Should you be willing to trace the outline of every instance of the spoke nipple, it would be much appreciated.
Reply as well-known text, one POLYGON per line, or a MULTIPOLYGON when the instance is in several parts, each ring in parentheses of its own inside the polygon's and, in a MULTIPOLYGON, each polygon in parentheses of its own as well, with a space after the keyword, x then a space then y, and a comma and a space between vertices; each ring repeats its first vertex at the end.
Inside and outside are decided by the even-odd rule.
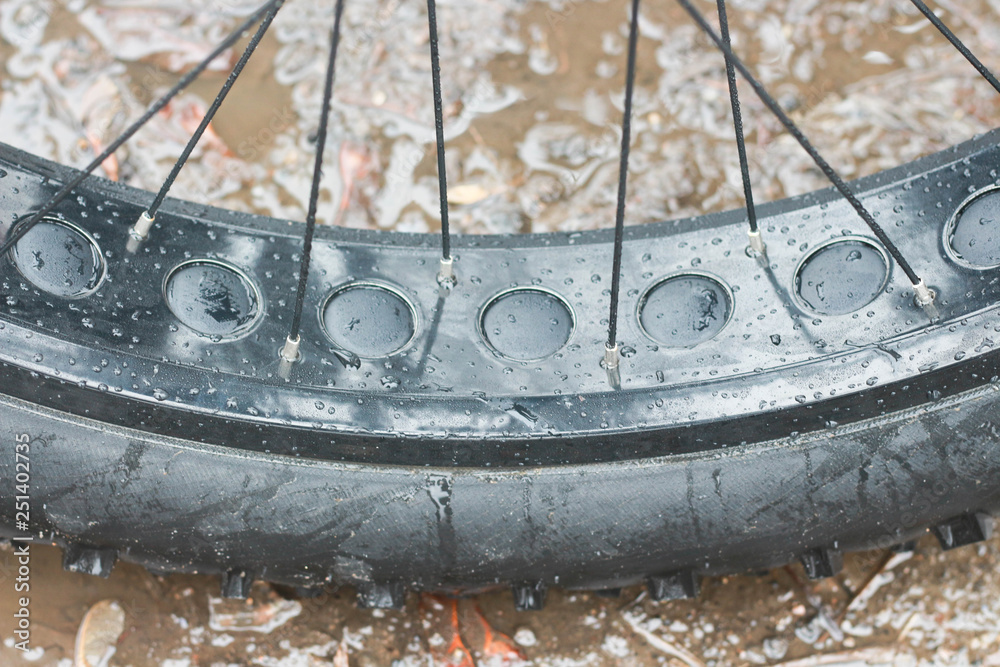
POLYGON ((617 343, 613 346, 606 346, 603 361, 604 368, 610 369, 617 369, 620 363, 619 348, 617 343))
POLYGON ((748 233, 749 242, 751 250, 759 256, 766 256, 766 245, 759 230, 750 230, 748 233))
POLYGON ((296 363, 301 358, 300 350, 301 340, 299 336, 294 339, 287 337, 284 345, 279 354, 281 360, 290 364, 296 363))
POLYGON ((606 369, 609 383, 614 389, 620 389, 621 385, 620 372, 620 362, 619 347, 617 343, 613 346, 606 346, 601 365, 606 369))
POLYGON ((918 306, 925 307, 934 303, 936 295, 935 295, 934 291, 927 287, 923 280, 920 280, 919 282, 913 285, 915 296, 915 300, 918 306))
POLYGON ((300 338, 293 339, 289 336, 279 353, 279 361, 278 374, 280 378, 286 382, 290 380, 292 369, 301 356, 299 349, 300 347, 300 338))
POLYGON ((139 249, 144 241, 148 238, 151 229, 156 219, 149 215, 148 211, 144 211, 140 216, 134 225, 129 231, 126 247, 127 252, 134 255, 139 249))
POLYGON ((918 283, 913 284, 915 304, 921 307, 932 321, 939 320, 939 312, 936 303, 936 293, 931 288, 927 287, 922 278, 918 283))
POLYGON ((447 289, 454 287, 457 283, 457 279, 454 270, 454 259, 451 257, 442 257, 440 261, 440 266, 437 278, 438 284, 447 289))
POLYGON ((137 241, 144 241, 148 238, 151 228, 155 221, 155 217, 151 216, 148 211, 144 211, 129 232, 130 236, 137 241))

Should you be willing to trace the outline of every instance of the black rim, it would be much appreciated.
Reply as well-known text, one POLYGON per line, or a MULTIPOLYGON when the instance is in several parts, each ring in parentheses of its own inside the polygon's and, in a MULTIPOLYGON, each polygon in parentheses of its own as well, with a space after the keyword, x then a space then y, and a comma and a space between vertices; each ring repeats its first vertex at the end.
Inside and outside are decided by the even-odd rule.
MULTIPOLYGON (((359 364, 332 347, 317 318, 304 320, 303 361, 289 382, 281 378, 275 353, 284 334, 280 315, 263 321, 237 344, 209 340, 184 330, 171 331, 169 310, 160 297, 163 276, 191 257, 192 243, 209 259, 242 267, 260 286, 264 306, 289 297, 295 286, 261 280, 296 249, 296 230, 281 222, 171 202, 161 214, 175 232, 129 256, 121 225, 138 211, 142 193, 95 179, 59 208, 60 217, 78 223, 96 239, 108 261, 108 278, 79 310, 25 282, 8 260, 3 263, 5 392, 76 414, 194 440, 290 455, 383 464, 483 466, 545 465, 630 459, 740 445, 844 424, 988 383, 995 374, 996 357, 983 341, 969 345, 969 332, 992 326, 998 289, 989 272, 968 269, 951 261, 941 245, 942 230, 973 189, 990 197, 996 180, 989 173, 999 154, 995 134, 855 184, 877 215, 902 222, 901 246, 922 256, 941 295, 942 324, 930 325, 897 272, 871 306, 876 311, 821 318, 798 310, 789 298, 793 268, 817 245, 844 232, 863 233, 840 199, 828 191, 759 207, 762 229, 797 240, 770 251, 770 269, 713 239, 743 234, 740 215, 730 213, 627 229, 625 252, 638 270, 623 273, 623 294, 634 310, 644 289, 675 273, 713 273, 733 290, 734 317, 720 336, 688 350, 653 348, 632 323, 623 332, 623 386, 620 392, 609 391, 595 355, 603 346, 599 283, 590 278, 606 255, 610 232, 499 237, 455 237, 455 255, 480 268, 449 291, 433 282, 438 250, 432 237, 322 228, 317 235, 317 264, 327 273, 310 284, 309 299, 320 305, 339 284, 361 280, 394 282, 423 315, 411 347, 393 359, 364 360, 359 364), (570 347, 539 363, 516 363, 493 355, 478 333, 476 315, 496 293, 496 281, 530 289, 538 285, 562 295, 578 316, 570 347)), ((9 173, 0 202, 7 220, 37 207, 71 171, 6 148, 3 159, 9 173)))

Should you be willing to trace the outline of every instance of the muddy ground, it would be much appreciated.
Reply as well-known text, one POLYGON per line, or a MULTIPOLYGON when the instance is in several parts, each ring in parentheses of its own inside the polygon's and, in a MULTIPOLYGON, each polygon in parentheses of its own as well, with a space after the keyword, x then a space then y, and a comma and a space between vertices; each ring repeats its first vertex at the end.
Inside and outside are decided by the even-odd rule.
MULTIPOLYGON (((612 225, 617 181, 628 3, 624 0, 494 0, 440 3, 442 77, 452 225, 463 232, 488 233, 590 229, 612 225)), ((996 126, 1000 105, 995 93, 906 0, 832 1, 806 0, 734 0, 730 4, 734 46, 835 167, 849 178, 868 174, 949 146, 996 126)), ((0 0, 0 56, 6 72, 0 87, 0 139, 67 164, 84 166, 158 95, 194 65, 258 1, 115 0, 0 0)), ((375 3, 347 3, 320 214, 323 223, 378 229, 436 231, 439 221, 425 3, 415 0, 381 0, 375 3)), ((293 0, 285 6, 171 193, 179 198, 302 220, 308 197, 332 3, 316 0, 293 0)), ((674 2, 646 2, 641 13, 627 223, 636 224, 737 207, 743 202, 722 58, 674 2)), ((156 191, 239 54, 232 52, 160 114, 101 169, 103 175, 156 191)), ((757 201, 795 195, 827 185, 822 174, 746 86, 741 97, 757 201)), ((946 17, 989 63, 1000 63, 1000 11, 989 0, 942 1, 946 17)), ((698 6, 711 15, 712 2, 698 6)))
MULTIPOLYGON (((111 665, 186 667, 216 665, 654 665, 1000 665, 1000 540, 945 553, 928 536, 911 555, 879 552, 849 555, 842 576, 813 585, 796 565, 757 575, 708 579, 698 600, 655 604, 637 587, 614 599, 555 589, 542 613, 515 613, 506 590, 457 601, 411 594, 406 612, 358 611, 350 589, 303 601, 259 583, 248 602, 219 601, 217 580, 195 576, 156 577, 123 562, 107 581, 61 571, 58 549, 36 546, 31 571, 32 653, 14 650, 10 620, 15 606, 12 551, 0 550, 0 665, 74 665, 74 653, 93 653, 111 665)), ((612 220, 627 13, 625 0, 442 2, 440 10, 452 217, 458 229, 471 233, 570 230, 609 226, 612 220)), ((733 0, 731 8, 735 45, 838 170, 853 178, 938 150, 996 126, 1000 111, 995 94, 925 23, 905 0, 854 2, 806 0, 733 0)), ((205 54, 208 44, 256 6, 256 0, 192 3, 178 0, 0 0, 0 140, 68 164, 83 165, 155 97, 205 54)), ((417 232, 438 228, 424 4, 413 0, 382 0, 377 3, 349 3, 321 215, 324 223, 417 232)), ((322 66, 329 2, 291 1, 173 191, 177 197, 295 219, 301 219, 307 195, 322 66)), ((644 3, 628 215, 633 224, 735 207, 743 204, 720 58, 672 3, 644 3)), ((102 175, 155 190, 224 78, 232 53, 102 168, 102 175)), ((823 187, 823 178, 746 89, 743 96, 753 177, 760 201, 823 187)), ((1000 6, 987 0, 940 0, 935 4, 990 65, 1000 65, 1000 6)))
POLYGON ((761 574, 706 579, 699 600, 656 603, 639 588, 625 589, 618 599, 603 598, 587 592, 550 591, 544 611, 515 613, 510 592, 501 591, 458 600, 410 594, 405 611, 358 611, 351 589, 331 590, 321 598, 295 599, 294 593, 256 583, 249 601, 220 600, 216 577, 174 575, 158 578, 135 566, 121 563, 107 580, 62 571, 59 549, 36 546, 31 573, 32 652, 25 655, 14 650, 8 622, 14 610, 12 552, 0 550, 0 570, 6 590, 0 597, 3 642, 0 664, 71 667, 77 642, 99 636, 103 625, 116 627, 100 649, 111 666, 207 667, 232 665, 370 667, 381 666, 610 666, 669 665, 676 667, 779 664, 788 666, 851 665, 1000 665, 1000 538, 946 553, 928 536, 911 554, 877 551, 848 555, 842 575, 816 583, 807 581, 799 564, 761 574), (115 602, 123 623, 117 627, 107 601, 115 602))

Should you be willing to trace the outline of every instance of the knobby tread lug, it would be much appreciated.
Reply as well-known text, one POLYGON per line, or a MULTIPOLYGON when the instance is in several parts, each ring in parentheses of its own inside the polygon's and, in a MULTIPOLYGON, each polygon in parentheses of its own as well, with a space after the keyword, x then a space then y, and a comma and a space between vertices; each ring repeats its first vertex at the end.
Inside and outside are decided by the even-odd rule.
POLYGON ((990 538, 992 534, 992 519, 984 513, 975 512, 956 516, 934 527, 933 531, 943 549, 948 550, 983 541, 990 538))
POLYGON ((401 610, 405 607, 406 589, 402 582, 365 582, 357 585, 357 606, 362 609, 386 609, 401 610))
POLYGON ((843 566, 843 558, 841 552, 837 550, 824 548, 815 548, 804 553, 799 557, 807 576, 811 580, 818 580, 836 576, 841 570, 843 566))
POLYGON ((675 572, 651 576, 647 578, 647 588, 652 599, 656 601, 664 601, 695 598, 700 594, 700 578, 693 570, 683 570, 675 572))
POLYGON ((547 587, 544 582, 539 581, 537 582, 516 584, 512 586, 515 608, 518 611, 539 611, 543 609, 547 587))
POLYGON ((109 577, 117 560, 117 550, 113 548, 106 548, 75 544, 69 544, 64 548, 62 565, 64 570, 79 573, 105 578, 109 577))
POLYGON ((246 599, 249 595, 254 579, 252 573, 242 569, 231 569, 222 573, 221 578, 221 594, 223 598, 232 599, 246 599))

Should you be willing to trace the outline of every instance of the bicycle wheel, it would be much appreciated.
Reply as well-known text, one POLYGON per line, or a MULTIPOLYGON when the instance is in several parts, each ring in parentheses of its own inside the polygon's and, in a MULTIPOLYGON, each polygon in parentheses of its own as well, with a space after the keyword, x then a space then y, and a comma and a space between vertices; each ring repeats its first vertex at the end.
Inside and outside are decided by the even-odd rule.
MULTIPOLYGON (((938 154, 825 191, 721 214, 614 230, 493 237, 446 235, 443 254, 436 236, 315 227, 270 218, 163 199, 149 214, 151 193, 95 178, 8 147, 0 148, 2 229, 11 248, 2 266, 0 427, 4 435, 3 478, 30 485, 30 522, 15 513, 16 485, 0 490, 6 535, 35 535, 64 545, 67 568, 106 575, 119 556, 162 572, 219 572, 226 595, 244 596, 255 577, 306 588, 354 584, 365 606, 398 606, 406 589, 461 591, 511 584, 519 608, 538 608, 548 585, 610 590, 646 579, 656 599, 693 595, 701 575, 753 570, 801 559, 812 577, 833 574, 841 551, 904 543, 932 527, 947 548, 982 539, 1000 502, 1000 460, 995 449, 998 367, 1000 236, 996 232, 998 133, 993 132, 938 154), (754 232, 767 238, 766 255, 747 247, 748 216, 754 232), (618 315, 607 316, 608 289, 618 315)), ((271 2, 252 18, 266 22, 280 4, 271 2)))

